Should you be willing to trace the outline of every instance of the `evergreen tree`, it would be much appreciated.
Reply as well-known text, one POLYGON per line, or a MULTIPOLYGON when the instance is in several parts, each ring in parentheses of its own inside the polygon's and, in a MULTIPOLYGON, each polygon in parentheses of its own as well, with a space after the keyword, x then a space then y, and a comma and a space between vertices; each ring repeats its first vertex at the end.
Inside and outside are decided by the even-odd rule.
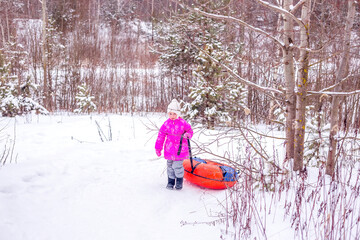
POLYGON ((196 21, 197 18, 204 18, 195 14, 191 14, 188 18, 176 17, 176 16, 170 19, 166 22, 160 22, 157 24, 155 29, 159 37, 157 41, 157 47, 161 55, 159 59, 160 65, 164 67, 165 71, 176 78, 186 79, 190 81, 192 76, 191 75, 196 56, 198 51, 188 42, 191 41, 196 46, 201 46, 202 42, 200 38, 201 32, 196 21))
POLYGON ((8 60, 5 56, 1 54, 2 50, 0 48, 0 109, 2 116, 11 117, 28 113, 32 111, 42 114, 48 114, 48 111, 41 105, 31 97, 37 89, 37 85, 31 82, 30 77, 28 77, 24 83, 20 84, 19 85, 18 76, 11 73, 10 68, 11 70, 11 55, 15 54, 9 54, 10 60, 8 60))
MULTIPOLYGON (((218 39, 225 35, 225 22, 214 20, 193 12, 186 15, 176 15, 166 21, 158 22, 155 29, 159 37, 157 41, 157 46, 158 50, 161 54, 159 61, 164 68, 167 74, 171 75, 173 80, 181 79, 185 84, 184 95, 188 94, 188 85, 193 85, 193 71, 197 66, 196 62, 199 52, 198 48, 204 48, 205 45, 213 43, 214 39, 218 39)), ((205 8, 215 8, 219 6, 214 5, 223 2, 218 0, 217 3, 199 0, 196 2, 201 2, 208 6, 205 8)))
POLYGON ((223 62, 229 65, 233 55, 229 52, 223 49, 221 43, 212 38, 211 42, 206 44, 203 50, 199 51, 199 54, 196 58, 197 67, 193 72, 196 82, 195 87, 190 88, 190 92, 189 97, 193 100, 184 106, 187 113, 187 117, 191 119, 200 118, 203 124, 208 128, 213 128, 217 122, 231 121, 232 117, 242 108, 247 108, 245 105, 245 100, 247 95, 247 91, 243 85, 235 81, 224 71, 222 69, 220 65, 213 60, 214 59, 220 62, 223 62))
MULTIPOLYGON (((209 128, 213 128, 216 122, 228 121, 232 119, 240 110, 245 108, 245 96, 248 94, 246 88, 232 79, 213 59, 225 63, 229 66, 235 68, 234 56, 239 52, 239 44, 233 44, 230 40, 227 45, 223 45, 221 42, 226 34, 226 22, 215 20, 193 12, 186 15, 172 17, 168 23, 162 23, 158 25, 162 27, 157 29, 162 41, 159 48, 161 53, 160 62, 169 73, 176 78, 187 79, 191 87, 187 87, 184 94, 188 94, 188 98, 184 105, 183 110, 187 113, 185 117, 192 119, 201 119, 202 123, 209 128)), ((212 9, 215 13, 217 8, 220 8, 225 2, 221 1, 213 2, 203 1, 199 0, 207 10, 212 9)))
MULTIPOLYGON (((311 105, 306 107, 307 116, 308 120, 306 122, 307 135, 305 140, 304 147, 305 151, 304 152, 304 159, 308 165, 318 167, 319 165, 325 159, 321 159, 329 145, 329 141, 328 137, 330 133, 330 125, 325 118, 326 118, 326 115, 322 107, 320 107, 317 112, 315 106, 311 105), (312 116, 309 114, 314 113, 312 116)), ((320 106, 323 104, 321 102, 320 106)))
POLYGON ((96 110, 97 109, 96 105, 93 101, 95 97, 91 95, 88 87, 85 82, 79 86, 78 87, 78 92, 75 98, 76 98, 77 109, 74 110, 75 113, 88 113, 88 114, 96 110))
POLYGON ((228 118, 228 115, 225 111, 225 106, 222 100, 223 96, 222 91, 224 90, 224 86, 222 83, 222 78, 225 77, 220 66, 212 61, 209 55, 218 60, 224 60, 225 56, 219 47, 219 43, 215 44, 207 43, 202 52, 201 50, 196 58, 197 67, 193 72, 196 82, 195 87, 190 88, 190 92, 189 96, 193 101, 187 106, 188 110, 188 114, 190 118, 195 118, 200 117, 203 123, 209 128, 213 128, 215 124, 215 119, 222 118, 228 118))

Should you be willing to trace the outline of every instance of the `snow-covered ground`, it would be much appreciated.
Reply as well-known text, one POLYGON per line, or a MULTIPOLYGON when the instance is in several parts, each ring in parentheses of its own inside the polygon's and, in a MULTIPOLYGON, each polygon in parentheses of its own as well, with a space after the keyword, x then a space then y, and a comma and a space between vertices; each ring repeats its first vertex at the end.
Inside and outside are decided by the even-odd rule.
POLYGON ((164 160, 156 158, 154 144, 156 136, 155 132, 148 131, 144 123, 154 122, 160 127, 166 116, 154 115, 145 116, 111 115, 79 116, 60 114, 59 115, 18 117, 14 125, 14 119, 1 119, 0 124, 7 127, 0 132, 3 140, 8 134, 12 140, 15 133, 15 147, 11 163, 7 163, 0 168, 0 240, 7 240, 71 240, 152 239, 208 239, 220 239, 224 228, 220 225, 198 224, 181 224, 185 222, 208 222, 217 219, 216 212, 220 209, 219 204, 225 197, 226 191, 205 190, 191 185, 185 181, 183 191, 170 191, 165 188, 167 179, 164 160), (112 141, 100 141, 96 120, 106 136, 109 136, 109 119, 112 132, 112 141))
MULTIPOLYGON (((358 224, 360 217, 359 182, 360 176, 358 167, 341 168, 345 174, 338 177, 339 181, 331 182, 329 178, 324 177, 324 169, 308 168, 308 176, 303 182, 300 174, 278 175, 278 182, 273 185, 257 182, 250 184, 245 170, 239 182, 233 187, 238 191, 201 189, 186 181, 181 191, 170 191, 165 188, 167 180, 165 159, 156 157, 154 147, 157 131, 148 128, 156 129, 166 120, 165 114, 121 115, 99 115, 87 116, 62 113, 48 116, 32 116, 12 118, 0 118, 0 161, 4 146, 11 149, 13 140, 15 147, 9 156, 5 165, 0 166, 0 240, 92 240, 133 239, 138 240, 179 239, 235 239, 242 239, 246 236, 250 239, 286 240, 291 239, 358 239, 360 230, 358 224), (265 186, 276 187, 276 191, 270 190, 261 191, 265 186), (219 220, 225 212, 229 213, 225 221, 219 220), (98 135, 101 128, 104 141, 98 135)), ((238 148, 246 148, 246 144, 234 141, 230 144, 222 144, 218 141, 213 141, 206 131, 195 129, 193 143, 202 143, 221 155, 225 156, 224 151, 237 153, 238 148)), ((283 139, 274 139, 266 143, 270 149, 267 153, 283 154, 283 139)), ((244 163, 255 164, 256 156, 244 156, 244 163)), ((271 132, 281 137, 282 132, 271 132)), ((201 157, 208 158, 205 153, 201 153, 201 157)))

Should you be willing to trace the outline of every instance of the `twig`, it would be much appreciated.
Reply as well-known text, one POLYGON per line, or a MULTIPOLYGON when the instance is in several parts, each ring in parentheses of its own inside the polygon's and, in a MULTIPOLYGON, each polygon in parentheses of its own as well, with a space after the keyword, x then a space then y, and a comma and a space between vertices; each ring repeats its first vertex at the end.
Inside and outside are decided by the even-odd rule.
POLYGON ((97 124, 98 133, 102 142, 104 142, 103 136, 107 142, 108 140, 102 130, 98 122, 95 120, 96 126, 97 124))

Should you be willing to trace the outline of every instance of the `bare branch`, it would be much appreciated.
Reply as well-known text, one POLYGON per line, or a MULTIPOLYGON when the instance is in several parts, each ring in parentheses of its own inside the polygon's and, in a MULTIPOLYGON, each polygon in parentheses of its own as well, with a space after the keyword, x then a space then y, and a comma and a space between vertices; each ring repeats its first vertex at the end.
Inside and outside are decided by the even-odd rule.
POLYGON ((263 30, 259 28, 257 28, 245 22, 240 19, 235 18, 231 16, 228 16, 210 13, 203 11, 197 8, 192 8, 183 4, 176 0, 170 0, 173 2, 177 3, 182 7, 186 9, 191 12, 195 12, 207 17, 220 20, 223 20, 235 22, 252 30, 268 37, 271 39, 282 48, 284 48, 284 43, 270 34, 263 30))
POLYGON ((323 95, 336 96, 344 96, 346 97, 354 95, 360 94, 360 90, 354 90, 356 91, 346 92, 329 92, 325 91, 323 92, 309 91, 308 93, 312 94, 313 95, 321 95, 325 94, 323 95))
POLYGON ((186 35, 185 37, 186 39, 189 43, 191 45, 203 53, 213 61, 218 64, 226 70, 230 75, 238 80, 242 83, 248 86, 250 86, 260 91, 265 93, 269 93, 270 92, 279 94, 284 95, 284 92, 281 91, 277 89, 266 87, 261 86, 257 84, 243 78, 234 72, 231 68, 217 60, 197 46, 190 41, 186 35))
POLYGON ((339 85, 345 81, 349 79, 350 75, 348 75, 348 76, 341 80, 339 82, 332 85, 319 91, 319 92, 323 92, 328 91, 334 88, 339 85))
MULTIPOLYGON (((296 17, 290 12, 280 7, 278 7, 267 2, 260 0, 256 0, 257 2, 266 7, 282 14, 284 14, 291 17, 294 21, 298 23, 299 26, 304 27, 305 27, 304 23, 296 17)), ((302 0, 303 4, 305 1, 306 0, 302 0)))
POLYGON ((290 11, 293 15, 306 1, 307 0, 302 0, 298 2, 290 11))
POLYGON ((237 18, 231 17, 233 16, 228 16, 210 13, 205 12, 197 8, 192 9, 188 7, 186 7, 188 10, 196 12, 200 14, 214 19, 230 21, 235 22, 250 29, 263 35, 271 39, 282 48, 284 47, 284 43, 270 34, 263 30, 259 28, 253 26, 237 18))
POLYGON ((359 77, 359 75, 349 75, 347 76, 338 82, 334 84, 319 91, 308 91, 309 94, 318 95, 322 95, 322 94, 326 95, 339 96, 348 96, 358 94, 358 91, 360 91, 360 90, 357 90, 350 92, 334 92, 328 91, 332 89, 333 89, 339 85, 346 81, 351 77, 359 77))
MULTIPOLYGON (((307 28, 306 27, 302 20, 298 19, 297 17, 293 15, 294 12, 304 4, 307 0, 302 0, 297 3, 290 11, 288 11, 282 8, 261 0, 255 0, 258 2, 262 5, 266 7, 282 14, 284 14, 291 17, 300 27, 305 28, 307 28)), ((318 49, 315 49, 303 48, 293 45, 293 47, 300 50, 304 50, 311 53, 316 53, 322 51, 325 46, 325 45, 318 49)))

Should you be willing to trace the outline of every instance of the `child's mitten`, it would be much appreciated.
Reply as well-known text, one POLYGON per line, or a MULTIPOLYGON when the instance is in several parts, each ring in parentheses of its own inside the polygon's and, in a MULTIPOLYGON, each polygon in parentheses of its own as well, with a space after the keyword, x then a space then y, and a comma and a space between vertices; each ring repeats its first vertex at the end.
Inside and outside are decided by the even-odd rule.
POLYGON ((161 155, 161 150, 158 150, 157 148, 156 153, 159 158, 161 155))

